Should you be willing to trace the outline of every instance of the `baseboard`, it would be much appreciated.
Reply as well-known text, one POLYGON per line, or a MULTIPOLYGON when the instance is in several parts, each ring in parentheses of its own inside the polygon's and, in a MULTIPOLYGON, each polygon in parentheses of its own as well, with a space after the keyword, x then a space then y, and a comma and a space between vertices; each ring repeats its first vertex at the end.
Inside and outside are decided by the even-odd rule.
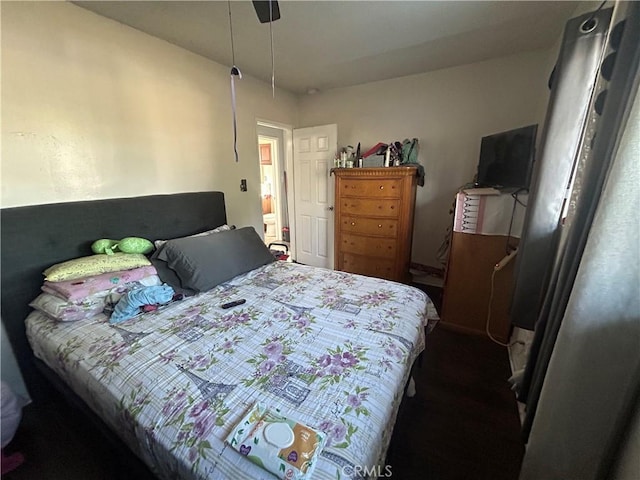
POLYGON ((442 288, 443 288, 444 284, 444 278, 438 277, 431 275, 425 274, 422 272, 416 272, 413 270, 409 270, 412 275, 412 279, 414 283, 442 288))
MULTIPOLYGON (((478 336, 482 336, 488 339, 486 332, 483 330, 479 330, 447 322, 441 319, 440 324, 444 328, 461 333, 473 335, 478 336)), ((502 342, 506 342, 509 340, 493 332, 491 332, 494 338, 502 342)))
POLYGON ((446 329, 460 333, 473 335, 478 336, 487 336, 484 332, 463 326, 447 322, 441 319, 440 323, 441 327, 446 329))
POLYGON ((425 285, 443 288, 444 282, 444 269, 421 264, 413 262, 411 262, 409 269, 413 279, 413 282, 425 285))

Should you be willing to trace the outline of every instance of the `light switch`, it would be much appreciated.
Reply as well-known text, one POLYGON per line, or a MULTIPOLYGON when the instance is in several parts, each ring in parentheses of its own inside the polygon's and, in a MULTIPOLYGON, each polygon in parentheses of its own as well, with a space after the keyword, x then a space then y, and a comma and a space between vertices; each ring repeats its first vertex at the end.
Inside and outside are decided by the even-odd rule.
POLYGON ((241 179, 240 186, 240 191, 243 192, 247 192, 247 183, 246 179, 241 179))

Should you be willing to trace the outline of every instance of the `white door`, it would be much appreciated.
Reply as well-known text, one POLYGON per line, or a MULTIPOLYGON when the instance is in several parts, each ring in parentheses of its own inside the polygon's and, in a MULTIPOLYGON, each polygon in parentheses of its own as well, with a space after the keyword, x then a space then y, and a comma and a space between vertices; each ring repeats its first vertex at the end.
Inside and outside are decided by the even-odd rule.
POLYGON ((333 268, 334 234, 333 199, 333 182, 329 175, 337 150, 337 124, 332 124, 293 130, 294 158, 293 157, 294 169, 295 237, 296 261, 309 265, 328 268, 333 268))

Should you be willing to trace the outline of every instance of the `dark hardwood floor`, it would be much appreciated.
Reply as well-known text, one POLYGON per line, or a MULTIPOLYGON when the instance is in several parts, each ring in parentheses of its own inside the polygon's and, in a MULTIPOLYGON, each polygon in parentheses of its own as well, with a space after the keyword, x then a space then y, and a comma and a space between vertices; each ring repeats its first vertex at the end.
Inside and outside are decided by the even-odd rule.
MULTIPOLYGON (((524 449, 520 436, 520 426, 515 398, 507 382, 510 372, 507 350, 482 337, 465 335, 447 330, 438 325, 428 337, 421 364, 414 367, 417 392, 413 398, 403 398, 387 459, 394 479, 461 480, 517 480, 524 449)), ((21 451, 27 461, 15 471, 2 476, 8 480, 99 480, 126 479, 147 480, 153 478, 146 469, 121 463, 123 456, 105 443, 92 425, 84 423, 83 417, 54 393, 48 402, 26 407, 21 425, 15 438, 7 448, 6 452, 21 451)), ((439 308, 440 289, 424 288, 439 308)))
POLYGON ((414 398, 405 398, 400 410, 387 461, 393 467, 394 475, 401 479, 456 480, 517 480, 524 449, 520 434, 520 425, 515 397, 507 382, 510 372, 506 350, 482 337, 465 335, 447 330, 438 325, 428 337, 422 365, 413 370, 418 390, 414 398))

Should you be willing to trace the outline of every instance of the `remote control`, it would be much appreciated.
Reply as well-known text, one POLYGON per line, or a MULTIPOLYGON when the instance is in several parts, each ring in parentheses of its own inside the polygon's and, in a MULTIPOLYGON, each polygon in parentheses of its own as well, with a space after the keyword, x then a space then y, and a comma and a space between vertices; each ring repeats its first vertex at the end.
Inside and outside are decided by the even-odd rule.
POLYGON ((246 301, 246 299, 242 299, 238 300, 230 302, 220 305, 220 308, 225 309, 231 308, 245 303, 246 301))

